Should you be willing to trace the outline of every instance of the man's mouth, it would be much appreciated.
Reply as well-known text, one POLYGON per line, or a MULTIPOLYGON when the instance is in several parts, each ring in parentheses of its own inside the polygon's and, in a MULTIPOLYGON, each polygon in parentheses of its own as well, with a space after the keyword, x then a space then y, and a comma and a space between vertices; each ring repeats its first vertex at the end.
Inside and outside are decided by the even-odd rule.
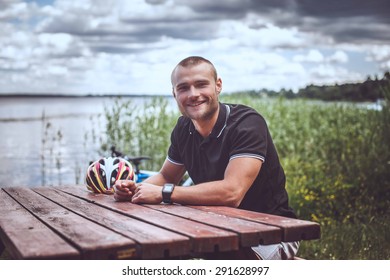
POLYGON ((187 106, 190 107, 196 107, 202 105, 204 103, 206 103, 206 101, 198 101, 196 102, 188 103, 187 106))

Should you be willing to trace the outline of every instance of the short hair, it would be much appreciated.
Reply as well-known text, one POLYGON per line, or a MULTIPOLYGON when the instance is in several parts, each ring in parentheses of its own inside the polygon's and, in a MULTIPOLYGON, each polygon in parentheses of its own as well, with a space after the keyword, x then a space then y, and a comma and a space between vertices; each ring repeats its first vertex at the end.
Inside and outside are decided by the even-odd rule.
POLYGON ((187 67, 195 66, 200 64, 202 63, 206 63, 210 65, 213 72, 213 74, 215 81, 217 80, 218 76, 216 69, 212 62, 207 59, 200 56, 190 56, 180 61, 177 65, 173 70, 171 76, 171 81, 173 85, 173 75, 178 66, 187 67))

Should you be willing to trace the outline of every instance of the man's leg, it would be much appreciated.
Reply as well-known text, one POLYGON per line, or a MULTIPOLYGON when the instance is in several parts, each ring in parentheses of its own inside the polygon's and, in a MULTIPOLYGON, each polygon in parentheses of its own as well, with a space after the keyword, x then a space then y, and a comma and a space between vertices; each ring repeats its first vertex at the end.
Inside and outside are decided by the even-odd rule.
POLYGON ((260 259, 267 260, 280 260, 293 259, 297 252, 298 252, 300 242, 282 242, 278 244, 264 245, 260 245, 253 247, 252 248, 253 251, 258 255, 260 259))

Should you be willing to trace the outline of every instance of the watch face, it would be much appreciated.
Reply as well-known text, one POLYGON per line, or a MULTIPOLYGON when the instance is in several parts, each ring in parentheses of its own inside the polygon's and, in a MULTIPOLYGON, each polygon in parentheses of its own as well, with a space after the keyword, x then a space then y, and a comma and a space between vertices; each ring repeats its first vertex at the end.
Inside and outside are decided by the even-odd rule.
POLYGON ((165 203, 172 203, 171 199, 171 195, 174 189, 174 184, 164 184, 162 191, 163 201, 165 203))

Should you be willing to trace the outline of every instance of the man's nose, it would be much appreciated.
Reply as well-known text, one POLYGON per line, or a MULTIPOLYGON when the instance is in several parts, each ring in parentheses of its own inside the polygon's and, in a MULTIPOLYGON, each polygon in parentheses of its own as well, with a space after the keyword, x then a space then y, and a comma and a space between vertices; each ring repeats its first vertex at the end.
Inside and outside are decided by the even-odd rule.
POLYGON ((199 96, 199 91, 193 86, 191 86, 189 90, 189 96, 191 97, 195 97, 199 96))

